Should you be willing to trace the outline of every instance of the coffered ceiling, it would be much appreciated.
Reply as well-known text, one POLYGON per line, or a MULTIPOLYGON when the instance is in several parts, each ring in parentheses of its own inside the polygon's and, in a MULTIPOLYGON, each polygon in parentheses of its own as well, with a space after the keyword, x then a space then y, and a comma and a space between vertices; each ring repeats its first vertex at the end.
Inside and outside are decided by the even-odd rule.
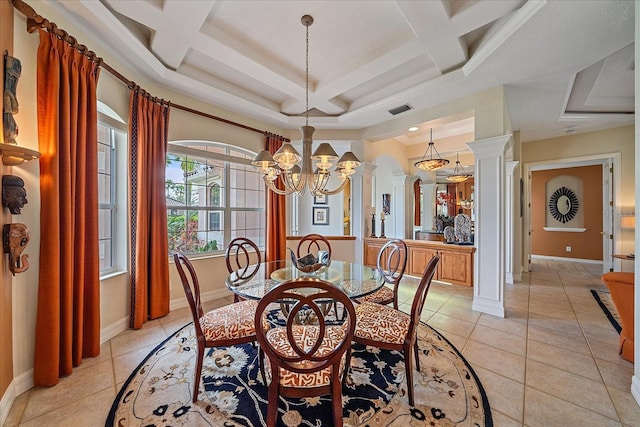
MULTIPOLYGON (((428 130, 439 122, 419 123, 420 131, 408 133, 401 114, 394 115, 388 111, 406 105, 416 112, 503 84, 514 130, 521 130, 521 140, 528 141, 633 123, 634 103, 634 1, 457 0, 359 1, 106 0, 48 1, 50 5, 96 36, 94 40, 81 40, 99 54, 105 48, 118 55, 150 79, 201 100, 290 130, 303 124, 305 108, 305 28, 299 20, 305 13, 313 16, 315 22, 309 29, 310 124, 318 128, 364 130, 387 122, 390 136, 408 145, 428 142, 428 130)), ((434 131, 434 139, 473 133, 473 117, 443 118, 434 131)), ((438 146, 441 152, 459 151, 438 146)), ((39 2, 28 1, 37 11, 39 2)))

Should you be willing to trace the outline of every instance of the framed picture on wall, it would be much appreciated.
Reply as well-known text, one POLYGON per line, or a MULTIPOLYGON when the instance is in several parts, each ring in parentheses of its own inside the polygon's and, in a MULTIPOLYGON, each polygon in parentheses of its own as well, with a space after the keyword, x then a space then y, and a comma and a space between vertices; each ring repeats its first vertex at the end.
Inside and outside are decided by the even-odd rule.
POLYGON ((329 207, 313 207, 313 216, 312 220, 313 225, 329 225, 329 207))
POLYGON ((319 194, 319 195, 314 196, 314 204, 328 204, 327 195, 323 194, 319 194))

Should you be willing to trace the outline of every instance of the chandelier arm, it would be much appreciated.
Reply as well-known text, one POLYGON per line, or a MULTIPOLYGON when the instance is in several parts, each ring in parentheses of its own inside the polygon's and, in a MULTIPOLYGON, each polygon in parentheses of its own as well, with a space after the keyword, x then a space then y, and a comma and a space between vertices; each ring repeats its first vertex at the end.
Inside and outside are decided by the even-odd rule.
POLYGON ((282 179, 285 186, 289 194, 294 194, 300 195, 304 194, 306 186, 306 178, 301 171, 298 182, 296 184, 293 180, 292 175, 287 173, 282 179))
POLYGON ((322 189, 317 191, 317 193, 327 195, 332 195, 337 194, 343 191, 350 182, 350 178, 347 177, 341 184, 339 187, 333 190, 326 190, 322 189))
POLYGON ((317 193, 325 187, 327 183, 329 178, 329 174, 323 174, 317 175, 323 177, 319 181, 316 179, 316 175, 315 174, 311 176, 312 178, 311 183, 312 181, 313 188, 311 188, 311 192, 315 194, 317 193))
POLYGON ((292 193, 285 190, 281 190, 276 187, 273 182, 269 180, 266 176, 262 176, 265 183, 269 189, 270 190, 279 195, 288 195, 292 193))

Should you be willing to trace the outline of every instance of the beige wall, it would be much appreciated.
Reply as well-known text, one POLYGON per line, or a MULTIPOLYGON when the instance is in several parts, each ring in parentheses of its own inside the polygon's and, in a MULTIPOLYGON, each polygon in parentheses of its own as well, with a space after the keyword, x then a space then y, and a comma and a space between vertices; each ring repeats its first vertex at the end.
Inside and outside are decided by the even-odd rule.
POLYGON ((556 257, 563 257, 602 261, 603 257, 602 236, 601 237, 602 225, 602 166, 598 165, 588 166, 537 171, 531 173, 531 187, 532 191, 531 208, 532 254, 556 257), (546 220, 548 209, 549 194, 546 190, 547 182, 556 177, 567 176, 578 178, 582 184, 581 194, 577 194, 579 202, 579 209, 583 215, 579 227, 586 228, 586 232, 569 232, 545 231, 544 227, 561 227, 562 225, 549 224, 546 220), (566 252, 566 246, 571 246, 571 253, 566 252))

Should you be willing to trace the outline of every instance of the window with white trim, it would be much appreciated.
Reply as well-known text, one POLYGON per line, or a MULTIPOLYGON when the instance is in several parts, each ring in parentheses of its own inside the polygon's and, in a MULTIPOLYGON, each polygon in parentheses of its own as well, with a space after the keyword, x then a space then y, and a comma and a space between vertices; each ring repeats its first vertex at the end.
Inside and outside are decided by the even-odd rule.
POLYGON ((256 154, 250 151, 220 143, 196 141, 189 142, 169 143, 166 165, 166 192, 169 247, 170 253, 181 252, 189 254, 202 253, 213 253, 223 251, 231 240, 237 237, 247 237, 263 249, 265 242, 265 186, 260 175, 250 163, 256 154))

